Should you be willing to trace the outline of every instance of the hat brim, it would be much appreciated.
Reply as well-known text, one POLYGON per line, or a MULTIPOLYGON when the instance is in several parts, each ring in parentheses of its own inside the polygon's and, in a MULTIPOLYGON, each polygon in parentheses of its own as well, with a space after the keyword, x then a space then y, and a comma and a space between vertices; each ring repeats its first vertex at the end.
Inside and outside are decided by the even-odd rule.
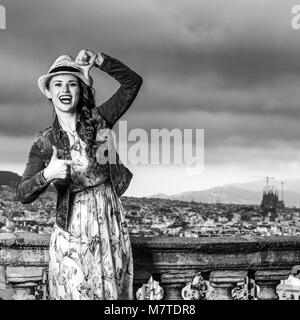
POLYGON ((71 74, 75 76, 81 80, 87 85, 90 86, 92 85, 92 81, 91 78, 87 79, 81 72, 63 71, 57 71, 57 72, 46 74, 42 76, 38 79, 38 86, 42 93, 47 96, 46 91, 46 85, 50 78, 51 78, 54 76, 62 74, 71 74))

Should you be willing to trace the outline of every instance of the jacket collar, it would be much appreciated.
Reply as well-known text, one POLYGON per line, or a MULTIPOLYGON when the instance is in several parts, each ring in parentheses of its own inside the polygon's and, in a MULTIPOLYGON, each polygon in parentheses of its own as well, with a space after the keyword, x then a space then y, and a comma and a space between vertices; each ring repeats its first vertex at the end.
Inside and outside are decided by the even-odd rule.
MULTIPOLYGON (((58 118, 56 114, 55 117, 52 122, 51 126, 53 131, 53 134, 55 142, 57 142, 60 137, 65 133, 60 124, 58 120, 58 118)), ((83 123, 80 116, 78 115, 77 114, 76 125, 76 127, 77 133, 82 125, 83 127, 83 123)))
POLYGON ((61 133, 62 133, 62 129, 60 125, 56 114, 54 119, 55 120, 53 120, 51 125, 52 129, 55 142, 57 142, 60 137, 61 133))

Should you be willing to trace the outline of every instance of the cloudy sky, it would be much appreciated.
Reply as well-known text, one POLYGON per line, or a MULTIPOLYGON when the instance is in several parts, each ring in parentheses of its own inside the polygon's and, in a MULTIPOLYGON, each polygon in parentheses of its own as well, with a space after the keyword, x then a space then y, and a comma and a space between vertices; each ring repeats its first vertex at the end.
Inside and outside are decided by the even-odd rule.
MULTIPOLYGON (((49 126, 52 117, 51 107, 39 91, 37 85, 38 76, 45 73, 56 57, 67 52, 74 56, 83 48, 104 52, 122 61, 140 74, 144 80, 143 86, 131 109, 121 118, 128 121, 128 129, 142 128, 148 131, 156 128, 205 129, 205 168, 201 175, 187 175, 185 166, 129 165, 135 176, 126 194, 139 196, 162 192, 171 194, 189 190, 200 190, 231 182, 251 181, 257 176, 274 175, 277 179, 300 178, 300 132, 299 128, 300 112, 300 30, 293 30, 291 26, 291 8, 298 2, 290 0, 250 0, 88 0, 84 1, 70 0, 21 0, 0 1, 7 8, 7 30, 0 30, 0 141, 1 147, 0 170, 10 170, 22 175, 34 133, 49 126)), ((118 87, 117 82, 99 70, 93 70, 98 104, 111 96, 118 87)))

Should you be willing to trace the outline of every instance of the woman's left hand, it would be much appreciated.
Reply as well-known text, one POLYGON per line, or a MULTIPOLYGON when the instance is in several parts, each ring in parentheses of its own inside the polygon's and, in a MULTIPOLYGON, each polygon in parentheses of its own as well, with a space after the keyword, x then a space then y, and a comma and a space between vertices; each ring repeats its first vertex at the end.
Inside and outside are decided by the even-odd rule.
POLYGON ((94 66, 96 58, 97 58, 97 54, 91 50, 83 49, 78 54, 75 60, 75 61, 84 71, 85 76, 88 78, 89 76, 90 69, 94 66))

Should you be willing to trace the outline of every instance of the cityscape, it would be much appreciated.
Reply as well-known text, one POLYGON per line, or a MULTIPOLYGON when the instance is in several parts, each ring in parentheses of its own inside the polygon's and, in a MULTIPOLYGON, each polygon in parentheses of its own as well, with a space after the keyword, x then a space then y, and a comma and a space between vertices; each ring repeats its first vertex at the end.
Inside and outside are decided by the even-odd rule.
MULTIPOLYGON (((214 203, 191 202, 158 198, 136 197, 122 197, 122 202, 129 231, 131 235, 137 235, 145 237, 165 236, 188 237, 246 236, 295 236, 300 235, 300 208, 292 207, 285 207, 284 202, 278 200, 278 191, 273 187, 266 186, 262 195, 262 201, 260 205, 214 203)), ((35 201, 29 204, 23 204, 16 199, 15 188, 8 185, 1 185, 0 190, 0 232, 20 232, 51 233, 55 220, 56 192, 47 191, 35 201)))
MULTIPOLYGON (((215 203, 204 203, 200 202, 141 197, 142 198, 122 196, 122 202, 129 231, 131 236, 148 237, 158 237, 162 236, 179 237, 261 236, 300 236, 300 208, 294 207, 286 207, 283 200, 279 200, 278 190, 269 184, 267 179, 267 184, 262 192, 262 200, 260 205, 215 203)), ((55 220, 56 194, 53 189, 44 193, 35 201, 29 204, 22 204, 16 197, 15 191, 16 183, 11 184, 1 184, 0 189, 0 232, 9 232, 16 233, 27 232, 43 234, 48 234, 52 232, 55 220)), ((288 280, 282 282, 277 289, 279 297, 287 300, 300 299, 300 280, 290 276, 288 280)), ((249 294, 249 281, 235 295, 241 299, 249 294)), ((251 295, 255 297, 255 286, 252 285, 251 295)))

